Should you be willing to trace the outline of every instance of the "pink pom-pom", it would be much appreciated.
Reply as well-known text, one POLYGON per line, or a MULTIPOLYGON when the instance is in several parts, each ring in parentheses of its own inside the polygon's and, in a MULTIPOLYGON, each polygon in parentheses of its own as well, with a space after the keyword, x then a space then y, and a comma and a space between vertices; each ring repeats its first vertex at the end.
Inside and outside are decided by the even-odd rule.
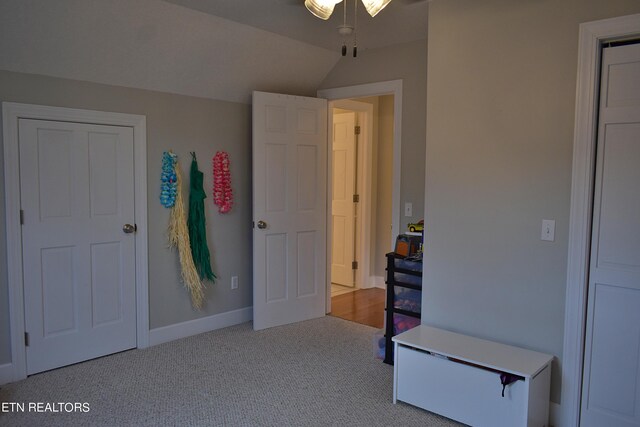
POLYGON ((213 189, 213 196, 214 202, 218 207, 218 211, 221 213, 227 213, 230 211, 233 204, 233 191, 232 193, 228 153, 224 152, 218 151, 212 160, 214 184, 213 189))

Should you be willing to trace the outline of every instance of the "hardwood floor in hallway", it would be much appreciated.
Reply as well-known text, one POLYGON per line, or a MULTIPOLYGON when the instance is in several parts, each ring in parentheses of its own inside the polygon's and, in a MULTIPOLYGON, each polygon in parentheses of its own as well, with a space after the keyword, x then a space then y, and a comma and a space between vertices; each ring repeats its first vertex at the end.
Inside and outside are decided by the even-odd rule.
POLYGON ((331 302, 331 306, 332 310, 330 315, 377 328, 382 328, 384 324, 385 290, 378 288, 371 288, 369 289, 361 289, 345 294, 332 297, 331 302))

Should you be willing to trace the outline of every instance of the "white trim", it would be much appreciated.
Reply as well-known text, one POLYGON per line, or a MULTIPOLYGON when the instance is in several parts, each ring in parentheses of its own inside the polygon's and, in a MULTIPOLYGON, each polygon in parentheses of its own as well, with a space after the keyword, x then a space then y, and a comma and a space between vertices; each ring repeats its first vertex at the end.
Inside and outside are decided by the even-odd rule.
POLYGON ((370 276, 370 280, 369 281, 372 287, 383 289, 386 289, 385 278, 382 276, 370 276))
POLYGON ((253 306, 240 309, 175 324, 150 330, 149 335, 149 344, 152 346, 195 335, 243 323, 252 320, 253 306))
POLYGON ((148 205, 147 196, 147 177, 146 116, 141 116, 132 116, 133 121, 137 117, 138 122, 133 124, 134 132, 134 142, 135 210, 135 218, 137 229, 135 234, 136 240, 136 302, 137 348, 141 349, 149 347, 149 297, 148 274, 148 220, 147 209, 148 205))
POLYGON ((6 364, 0 365, 0 385, 3 385, 14 381, 14 367, 12 363, 8 363, 6 364))
POLYGON ((553 426, 558 427, 562 425, 561 415, 561 411, 562 409, 560 405, 551 401, 549 403, 549 426, 553 426))
POLYGON ((148 271, 146 157, 146 116, 128 114, 3 102, 3 129, 7 252, 9 303, 13 375, 14 381, 26 378, 26 355, 24 343, 24 307, 22 265, 22 244, 19 212, 20 207, 19 159, 18 119, 23 118, 133 127, 134 135, 135 217, 138 228, 136 235, 136 294, 137 348, 146 348, 149 342, 148 271))
POLYGON ((578 66, 573 158, 568 258, 562 372, 561 416, 558 425, 567 426, 578 426, 579 424, 586 310, 591 226, 591 215, 597 127, 597 93, 599 82, 600 48, 603 41, 640 35, 640 14, 580 24, 579 33, 578 66))
POLYGON ((395 236, 399 235, 400 221, 401 173, 401 146, 402 124, 402 79, 382 82, 337 88, 317 90, 317 96, 329 100, 346 99, 373 96, 386 95, 390 94, 394 95, 394 136, 393 169, 392 204, 392 228, 390 246, 390 251, 394 247, 395 241, 395 236))
MULTIPOLYGON (((402 80, 389 81, 336 88, 322 89, 317 91, 317 96, 329 100, 342 100, 365 97, 387 95, 394 95, 394 140, 393 163, 392 208, 392 224, 390 250, 393 250, 395 243, 395 236, 399 233, 400 223, 401 155, 402 113, 402 80)), ((331 309, 330 269, 331 265, 327 261, 326 300, 326 312, 329 313, 331 309)), ((327 244, 327 260, 329 260, 331 246, 329 238, 327 244)), ((328 177, 332 173, 330 161, 328 161, 328 177)), ((328 126, 330 125, 331 115, 328 119, 328 126)), ((330 222, 330 211, 327 216, 330 222)), ((332 229, 328 225, 327 230, 332 229)))
MULTIPOLYGON (((373 234, 371 231, 372 226, 375 222, 373 219, 373 205, 374 195, 372 191, 373 171, 373 145, 374 141, 373 126, 374 122, 373 111, 373 105, 364 103, 365 111, 358 111, 358 125, 362 128, 358 154, 361 167, 359 171, 360 177, 358 181, 359 190, 357 190, 360 195, 359 212, 359 220, 356 225, 358 230, 356 246, 358 250, 359 258, 357 260, 359 264, 356 276, 362 288, 369 287, 368 279, 370 274, 371 254, 371 237, 373 234)), ((350 100, 348 103, 361 104, 350 100)))

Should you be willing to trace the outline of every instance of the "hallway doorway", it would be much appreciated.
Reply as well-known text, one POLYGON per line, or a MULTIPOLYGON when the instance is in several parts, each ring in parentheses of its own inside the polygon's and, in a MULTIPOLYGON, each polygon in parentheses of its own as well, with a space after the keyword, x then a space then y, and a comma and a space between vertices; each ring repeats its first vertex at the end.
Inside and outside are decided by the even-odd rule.
MULTIPOLYGON (((403 96, 402 79, 319 90, 318 96, 329 100, 329 109, 328 120, 332 120, 332 104, 341 100, 353 100, 361 102, 367 99, 384 99, 384 109, 387 113, 380 116, 376 122, 378 126, 376 133, 381 125, 390 130, 390 137, 372 145, 372 166, 382 159, 388 163, 388 167, 376 170, 376 173, 371 173, 370 197, 365 204, 360 198, 361 205, 369 204, 369 208, 362 211, 371 215, 371 222, 367 231, 363 236, 369 239, 369 257, 364 258, 365 264, 368 260, 368 266, 358 264, 358 270, 361 274, 366 271, 366 279, 358 290, 372 290, 381 296, 382 306, 379 310, 379 316, 384 320, 385 254, 394 249, 395 237, 399 231, 400 218, 401 148, 403 96)), ((331 195, 328 194, 327 203, 328 207, 327 242, 327 275, 326 314, 335 314, 332 309, 333 304, 330 268, 331 248, 331 195)), ((328 178, 331 179, 332 162, 329 154, 328 178)), ((360 310, 355 298, 352 302, 356 312, 360 310)), ((327 192, 331 192, 330 184, 327 192)), ((356 277, 356 287, 358 282, 356 277)))
POLYGON ((389 251, 388 243, 391 239, 394 126, 394 94, 331 101, 329 105, 331 160, 329 171, 330 205, 330 225, 328 229, 331 287, 331 314, 349 320, 382 328, 384 318, 384 281, 385 253, 389 251))

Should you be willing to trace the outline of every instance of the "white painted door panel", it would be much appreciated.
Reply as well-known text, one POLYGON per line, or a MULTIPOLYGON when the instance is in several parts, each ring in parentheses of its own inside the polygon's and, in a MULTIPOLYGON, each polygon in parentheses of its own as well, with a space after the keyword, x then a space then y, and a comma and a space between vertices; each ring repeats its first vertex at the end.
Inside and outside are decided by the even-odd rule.
POLYGON ((603 49, 601 94, 593 220, 592 247, 589 284, 581 417, 581 425, 587 427, 604 426, 621 427, 640 426, 640 118, 640 44, 603 49))
POLYGON ((253 255, 254 273, 253 323, 256 330, 323 316, 325 312, 326 258, 326 203, 327 109, 326 100, 260 92, 253 93, 253 216, 254 220, 253 241, 254 251, 253 255), (266 224, 265 228, 259 228, 259 220, 266 224))
POLYGON ((133 234, 123 234, 123 224, 134 222, 133 132, 132 128, 20 119, 19 124, 21 207, 24 212, 24 223, 22 227, 24 279, 25 325, 30 344, 26 347, 28 375, 135 347, 136 342, 135 259, 135 243, 133 234))
POLYGON ((353 196, 356 192, 355 187, 355 112, 334 114, 333 119, 332 156, 333 154, 332 195, 332 249, 331 282, 347 286, 354 286, 354 271, 351 266, 354 259, 354 218, 355 214, 353 196))

